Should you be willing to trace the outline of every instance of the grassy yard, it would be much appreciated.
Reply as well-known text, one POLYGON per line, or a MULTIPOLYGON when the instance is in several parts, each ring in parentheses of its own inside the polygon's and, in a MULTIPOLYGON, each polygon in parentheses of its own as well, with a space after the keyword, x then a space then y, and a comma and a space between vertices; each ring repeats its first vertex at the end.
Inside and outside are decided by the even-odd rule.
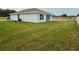
POLYGON ((0 48, 1 52, 3 50, 14 50, 12 51, 16 50, 15 51, 20 50, 29 51, 27 50, 36 51, 34 50, 38 51, 42 51, 41 50, 45 51, 49 51, 53 50, 51 51, 56 50, 54 51, 59 50, 57 51, 64 50, 79 50, 79 27, 76 22, 75 20, 68 20, 66 21, 55 21, 44 23, 35 24, 33 23, 25 23, 23 22, 19 23, 21 22, 6 21, 0 21, 0 48))
POLYGON ((6 21, 7 19, 7 17, 0 17, 0 21, 6 21))

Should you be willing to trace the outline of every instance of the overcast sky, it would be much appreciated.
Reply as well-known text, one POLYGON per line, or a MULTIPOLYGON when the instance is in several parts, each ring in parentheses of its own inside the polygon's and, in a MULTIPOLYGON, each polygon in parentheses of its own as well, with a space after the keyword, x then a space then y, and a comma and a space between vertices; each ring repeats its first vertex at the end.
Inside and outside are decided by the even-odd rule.
MULTIPOLYGON (((67 14, 68 15, 75 15, 79 14, 79 8, 38 8, 49 12, 52 14, 57 15, 67 14)), ((25 9, 23 8, 10 8, 8 9, 13 9, 19 11, 25 9)), ((27 8, 26 7, 26 9, 27 9, 27 8)))
POLYGON ((77 8, 49 8, 45 9, 42 10, 45 10, 55 15, 60 15, 64 14, 71 15, 75 15, 79 14, 79 9, 77 8))

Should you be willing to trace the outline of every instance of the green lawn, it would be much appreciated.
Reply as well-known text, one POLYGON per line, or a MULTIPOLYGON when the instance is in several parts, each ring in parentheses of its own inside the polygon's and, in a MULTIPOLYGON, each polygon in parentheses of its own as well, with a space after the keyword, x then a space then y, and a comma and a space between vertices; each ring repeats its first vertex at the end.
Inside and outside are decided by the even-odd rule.
POLYGON ((75 20, 69 20, 65 21, 55 21, 43 23, 33 24, 35 23, 27 23, 23 22, 19 23, 21 22, 6 21, 0 21, 0 48, 1 52, 3 50, 11 50, 15 51, 13 50, 17 51, 18 49, 18 51, 20 50, 27 51, 29 50, 34 51, 38 51, 42 50, 44 51, 59 50, 57 51, 62 50, 79 50, 79 27, 76 22, 75 20))

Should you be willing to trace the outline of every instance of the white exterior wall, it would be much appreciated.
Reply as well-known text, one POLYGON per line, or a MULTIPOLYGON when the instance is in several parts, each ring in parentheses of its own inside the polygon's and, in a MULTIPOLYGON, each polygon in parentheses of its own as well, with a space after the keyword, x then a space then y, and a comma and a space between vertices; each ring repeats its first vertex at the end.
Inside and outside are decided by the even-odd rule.
POLYGON ((20 19, 22 19, 22 21, 31 22, 37 23, 42 22, 46 22, 46 15, 44 15, 44 19, 42 20, 40 20, 40 14, 28 14, 26 15, 20 15, 20 19))
MULTIPOLYGON (((44 19, 42 20, 40 20, 40 14, 21 14, 23 15, 19 15, 19 17, 22 21, 29 22, 38 23, 42 22, 46 22, 46 15, 44 15, 44 19)), ((12 15, 10 16, 11 20, 16 20, 17 21, 18 19, 18 15, 12 15)), ((52 18, 52 17, 52 15, 50 21, 54 20, 52 18)))
POLYGON ((10 15, 10 19, 13 20, 17 21, 18 19, 18 15, 10 15))
POLYGON ((50 21, 53 21, 53 18, 51 14, 50 19, 50 21))
POLYGON ((38 19, 38 23, 41 22, 46 22, 46 15, 44 15, 44 19, 42 20, 40 20, 40 14, 38 14, 39 18, 38 19))
POLYGON ((38 17, 39 17, 38 14, 23 14, 25 15, 21 15, 19 16, 22 21, 28 22, 32 22, 37 23, 38 17))

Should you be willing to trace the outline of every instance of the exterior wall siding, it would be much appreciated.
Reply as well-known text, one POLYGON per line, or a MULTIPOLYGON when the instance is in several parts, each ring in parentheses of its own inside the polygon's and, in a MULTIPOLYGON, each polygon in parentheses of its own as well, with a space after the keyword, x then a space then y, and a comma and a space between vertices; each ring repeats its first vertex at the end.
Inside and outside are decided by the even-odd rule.
POLYGON ((38 14, 39 18, 38 19, 38 23, 41 22, 46 22, 46 15, 44 15, 44 19, 42 20, 40 20, 40 14, 38 14))
POLYGON ((38 14, 23 14, 25 15, 20 15, 20 19, 23 21, 28 22, 35 22, 36 23, 38 18, 38 14))
POLYGON ((10 15, 10 19, 13 20, 17 21, 18 19, 18 15, 10 15))
POLYGON ((50 21, 53 21, 53 18, 51 14, 50 19, 50 21))
MULTIPOLYGON (((40 14, 21 14, 23 15, 19 15, 19 17, 21 20, 22 21, 29 22, 38 23, 42 22, 46 22, 46 15, 44 15, 44 19, 42 20, 40 20, 40 14)), ((12 15, 10 16, 11 20, 13 20, 17 21, 18 19, 18 15, 12 15)), ((50 21, 52 21, 52 15, 50 18, 50 21)))

